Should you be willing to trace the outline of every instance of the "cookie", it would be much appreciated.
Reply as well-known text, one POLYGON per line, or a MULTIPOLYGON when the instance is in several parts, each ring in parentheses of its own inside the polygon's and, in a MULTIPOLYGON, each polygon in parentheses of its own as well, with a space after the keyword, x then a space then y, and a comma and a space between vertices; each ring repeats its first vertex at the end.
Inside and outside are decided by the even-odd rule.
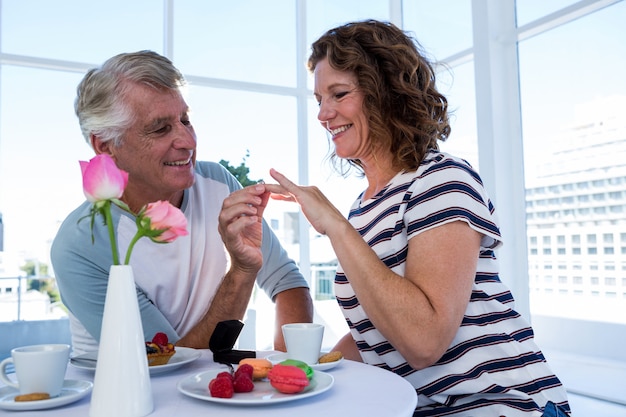
POLYGON ((31 394, 26 394, 18 395, 13 399, 17 402, 35 401, 44 400, 50 399, 50 395, 47 393, 29 393, 31 394))
POLYGON ((343 356, 341 352, 339 351, 332 351, 330 352, 325 354, 320 357, 318 361, 321 365, 321 363, 325 363, 334 362, 340 360, 343 356))

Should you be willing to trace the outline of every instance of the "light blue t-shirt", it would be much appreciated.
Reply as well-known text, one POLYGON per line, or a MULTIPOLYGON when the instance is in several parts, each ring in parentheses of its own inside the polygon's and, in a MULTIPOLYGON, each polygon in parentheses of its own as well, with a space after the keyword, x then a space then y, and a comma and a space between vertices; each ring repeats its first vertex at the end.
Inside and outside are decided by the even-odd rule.
MULTIPOLYGON (((242 187, 229 172, 219 164, 211 162, 196 162, 195 184, 185 191, 181 208, 187 219, 189 235, 181 237, 170 243, 158 244, 147 238, 141 239, 134 248, 131 259, 145 336, 147 341, 157 332, 165 332, 173 342, 189 331, 205 314, 229 266, 228 254, 218 232, 218 218, 224 198, 242 187)), ((51 258, 62 300, 69 310, 74 353, 96 350, 99 338, 109 272, 112 259, 108 232, 99 215, 95 220, 92 240, 89 215, 91 203, 85 202, 70 214, 62 224, 52 245, 51 258)), ((293 260, 289 258, 275 235, 264 220, 262 245, 263 265, 257 276, 257 283, 271 299, 284 290, 309 286, 293 260)), ((134 218, 115 206, 112 213, 121 259, 125 255, 128 245, 136 230, 134 218)))

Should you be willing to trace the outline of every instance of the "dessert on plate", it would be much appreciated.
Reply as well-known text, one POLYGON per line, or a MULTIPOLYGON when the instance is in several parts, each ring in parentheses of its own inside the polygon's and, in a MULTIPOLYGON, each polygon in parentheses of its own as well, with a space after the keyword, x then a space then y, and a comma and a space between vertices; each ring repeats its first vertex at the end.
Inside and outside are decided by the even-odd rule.
POLYGON ((269 360, 262 358, 244 358, 239 362, 239 366, 244 364, 248 364, 252 366, 253 370, 252 376, 254 380, 259 380, 267 377, 268 372, 270 371, 273 365, 269 360))
POLYGON ((287 359, 279 363, 281 365, 288 365, 295 366, 301 369, 305 372, 307 379, 311 380, 313 376, 314 371, 312 367, 311 367, 306 363, 302 361, 293 359, 287 359))
POLYGON ((172 356, 176 353, 175 346, 171 343, 169 343, 168 336, 162 332, 157 332, 151 340, 146 342, 146 352, 148 359, 148 366, 155 366, 167 364, 172 356))
POLYGON ((332 351, 325 354, 324 354, 319 358, 318 363, 322 364, 323 363, 329 363, 337 361, 343 358, 343 356, 342 352, 338 351, 332 351))
POLYGON ((268 378, 272 387, 274 387, 279 392, 287 394, 293 394, 301 392, 310 384, 309 379, 303 369, 297 366, 291 365, 284 365, 278 364, 273 366, 268 374, 268 378))

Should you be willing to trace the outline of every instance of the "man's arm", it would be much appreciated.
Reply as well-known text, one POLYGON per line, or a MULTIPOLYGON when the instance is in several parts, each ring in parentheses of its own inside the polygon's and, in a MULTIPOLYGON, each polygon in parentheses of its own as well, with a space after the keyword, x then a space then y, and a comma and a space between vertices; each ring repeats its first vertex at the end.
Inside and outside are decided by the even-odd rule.
POLYGON ((194 327, 176 343, 177 345, 204 349, 208 348, 209 340, 218 322, 226 320, 237 319, 241 320, 244 316, 254 287, 256 273, 247 271, 243 271, 232 267, 231 269, 225 276, 207 312, 200 322, 194 327))
POLYGON ((286 290, 277 294, 275 299, 276 309, 274 336, 274 350, 286 351, 286 347, 284 341, 282 331, 282 325, 286 323, 295 323, 312 322, 314 310, 309 288, 303 287, 286 290))
POLYGON ((265 191, 265 186, 260 184, 234 192, 224 200, 220 218, 220 233, 231 258, 231 267, 222 282, 203 319, 188 333, 178 341, 177 345, 201 348, 207 348, 210 337, 219 321, 235 319, 243 320, 255 283, 260 276, 259 284, 274 301, 276 305, 275 338, 275 349, 285 350, 281 325, 288 322, 311 322, 313 317, 313 307, 311 297, 306 282, 267 225, 262 220, 262 214, 269 196, 265 191))
MULTIPOLYGON (((176 343, 177 345, 204 349, 208 347, 209 340, 218 322, 225 320, 237 319, 242 320, 246 312, 248 304, 254 285, 254 280, 239 271, 229 271, 218 291, 208 311, 201 321, 176 343)), ((277 294, 275 302, 276 306, 274 337, 274 350, 286 351, 281 326, 286 323, 303 322, 313 322, 313 305, 308 287, 290 289, 277 294)))
POLYGON ((263 237, 263 225, 262 214, 269 197, 263 185, 257 185, 235 191, 224 199, 219 217, 218 231, 230 256, 231 267, 224 277, 204 317, 186 334, 178 341, 177 345, 199 348, 207 348, 211 336, 216 326, 219 321, 243 318, 255 284, 257 275, 263 264, 263 255, 261 249, 263 237))

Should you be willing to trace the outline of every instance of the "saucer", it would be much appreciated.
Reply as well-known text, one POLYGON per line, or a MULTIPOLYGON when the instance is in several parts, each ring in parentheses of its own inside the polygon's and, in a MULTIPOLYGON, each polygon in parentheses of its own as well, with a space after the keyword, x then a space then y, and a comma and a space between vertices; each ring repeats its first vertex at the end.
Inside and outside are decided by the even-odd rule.
MULTIPOLYGON (((161 365, 149 366, 148 369, 151 376, 162 373, 171 371, 179 368, 186 364, 197 360, 201 355, 200 350, 176 346, 176 352, 167 364, 161 365)), ((70 364, 75 367, 81 369, 92 371, 96 370, 98 351, 90 352, 70 358, 70 364)))
MULTIPOLYGON (((333 362, 310 364, 309 366, 313 369, 317 371, 323 371, 328 370, 333 368, 343 361, 343 357, 338 360, 333 362)), ((268 360, 274 365, 284 360, 289 359, 287 352, 282 352, 269 355, 265 358, 268 360)), ((329 352, 321 352, 320 356, 324 354, 329 352)))
POLYGON ((7 386, 0 388, 0 409, 11 410, 40 410, 63 406, 74 402, 84 397, 92 391, 93 383, 88 381, 72 380, 65 380, 63 386, 61 393, 56 397, 45 400, 17 402, 13 399, 20 393, 17 389, 7 386))

